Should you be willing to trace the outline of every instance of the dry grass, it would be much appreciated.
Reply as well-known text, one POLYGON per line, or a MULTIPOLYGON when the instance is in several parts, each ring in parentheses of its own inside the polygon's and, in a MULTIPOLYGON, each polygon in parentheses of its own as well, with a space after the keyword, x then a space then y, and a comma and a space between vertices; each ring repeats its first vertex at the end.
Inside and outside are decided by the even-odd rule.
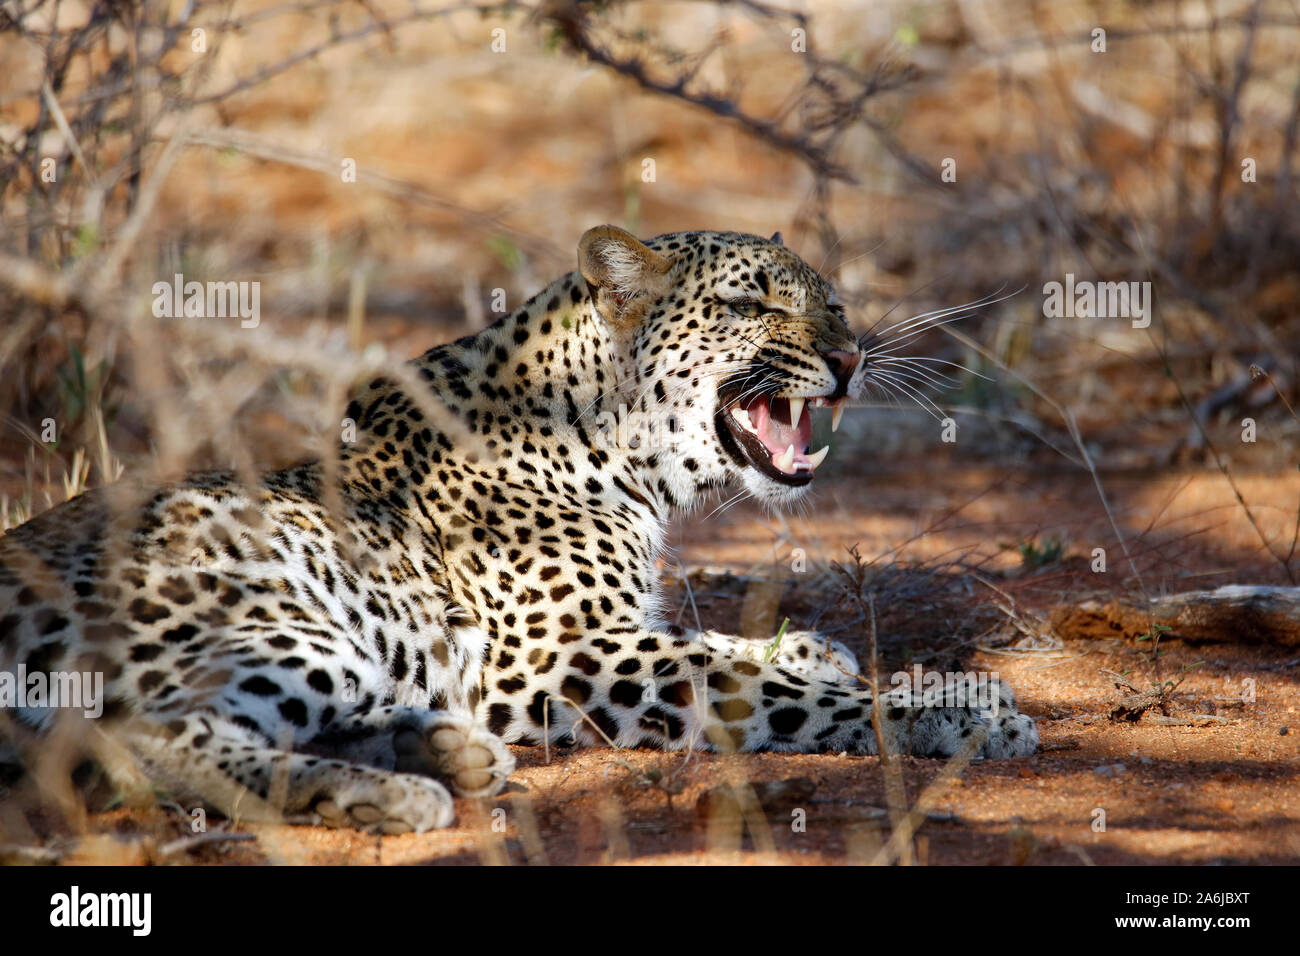
MULTIPOLYGON (((1261 555, 1291 577, 1300 509, 1268 476, 1294 470, 1300 427, 1293 413, 1300 297, 1296 157, 1300 126, 1300 79, 1293 57, 1300 19, 1290 2, 1160 3, 810 3, 796 12, 754 3, 477 4, 197 2, 179 12, 155 0, 111 5, 16 1, 0 13, 0 251, 0 531, 125 472, 158 483, 191 469, 234 466, 244 478, 309 456, 331 461, 348 389, 438 342, 475 329, 573 265, 572 244, 587 225, 614 220, 645 234, 702 227, 785 233, 786 242, 833 277, 863 330, 894 305, 908 315, 1022 287, 1027 290, 968 319, 954 337, 926 336, 916 348, 978 369, 946 403, 963 434, 946 464, 1086 466, 1128 563, 1126 589, 1151 593, 1163 587, 1139 521, 1113 510, 1106 495, 1116 470, 1216 464, 1257 539, 1233 551, 1257 575, 1261 555), (1044 317, 1040 288, 1068 273, 1099 280, 1152 281, 1159 303, 1150 329, 1115 320, 1044 317), (180 271, 187 279, 261 282, 262 324, 153 317, 152 285, 180 271), (1242 417, 1257 419, 1259 441, 1240 442, 1242 417), (505 52, 492 52, 493 28, 504 28, 505 52), (1106 29, 1106 52, 1094 52, 1094 28, 1106 29), (191 48, 192 29, 206 30, 203 52, 191 48)), ((972 576, 996 564, 994 556, 941 553, 943 515, 851 564, 856 590, 843 591, 828 561, 800 593, 804 621, 863 637, 875 607, 958 607, 953 652, 979 644, 998 616, 972 576), (903 556, 917 541, 932 551, 917 562, 903 556)), ((861 857, 912 860, 931 789, 908 802, 886 757, 892 833, 861 857)), ((899 414, 854 449, 934 448, 933 435, 899 414)), ((796 546, 828 556, 809 520, 792 517, 773 532, 772 555, 796 546)), ((615 758, 630 780, 672 799, 675 777, 615 758)), ((179 821, 164 813, 149 853, 176 854, 179 821)), ((756 846, 771 849, 758 799, 741 798, 756 846)), ((19 844, 40 835, 6 814, 0 829, 19 844)), ((621 824, 611 803, 596 816, 616 845, 621 824)), ((759 610, 774 625, 783 590, 779 586, 759 610)), ((1189 537, 1223 517, 1182 518, 1189 537)), ((530 862, 547 856, 542 839, 524 836, 530 862)), ((1166 505, 1143 505, 1153 524, 1166 505)), ((965 764, 940 771, 945 786, 965 764)))

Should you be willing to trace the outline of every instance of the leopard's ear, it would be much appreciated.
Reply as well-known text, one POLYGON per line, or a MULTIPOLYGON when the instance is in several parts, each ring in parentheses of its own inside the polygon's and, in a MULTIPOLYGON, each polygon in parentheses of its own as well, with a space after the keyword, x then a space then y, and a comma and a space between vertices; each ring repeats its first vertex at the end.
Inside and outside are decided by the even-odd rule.
POLYGON ((779 230, 770 237, 769 242, 778 246, 784 246, 782 234, 779 230))
POLYGON ((582 236, 578 248, 579 269, 587 284, 597 310, 607 321, 620 325, 627 325, 640 319, 647 305, 665 294, 670 287, 673 258, 655 252, 627 232, 612 225, 591 228, 582 236))

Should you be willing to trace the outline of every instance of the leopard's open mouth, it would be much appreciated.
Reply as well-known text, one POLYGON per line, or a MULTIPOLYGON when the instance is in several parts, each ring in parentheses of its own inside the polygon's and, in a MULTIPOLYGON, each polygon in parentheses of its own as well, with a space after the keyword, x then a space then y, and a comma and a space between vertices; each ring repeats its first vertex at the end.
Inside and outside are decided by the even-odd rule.
POLYGON ((787 485, 800 486, 809 483, 829 452, 829 445, 810 454, 809 445, 812 430, 810 407, 824 406, 832 409, 832 431, 838 428, 844 407, 844 398, 829 402, 822 397, 792 398, 761 395, 728 400, 720 396, 719 409, 715 417, 723 446, 738 464, 752 467, 771 479, 787 485))

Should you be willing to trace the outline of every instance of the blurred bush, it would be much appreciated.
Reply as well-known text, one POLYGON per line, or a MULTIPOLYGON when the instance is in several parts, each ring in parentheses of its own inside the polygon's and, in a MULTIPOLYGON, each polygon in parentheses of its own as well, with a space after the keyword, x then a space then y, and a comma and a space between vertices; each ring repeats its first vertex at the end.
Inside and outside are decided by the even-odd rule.
POLYGON ((1158 465, 1198 456, 1237 427, 1243 408, 1274 423, 1275 440, 1250 461, 1261 467, 1294 460, 1298 428, 1275 398, 1294 395, 1300 251, 1295 163, 1300 120, 1300 14, 1286 2, 812 2, 786 8, 756 0, 681 2, 275 2, 15 0, 0 10, 0 355, 1 489, 16 499, 68 472, 80 447, 95 483, 113 470, 108 446, 134 463, 171 448, 167 469, 244 461, 251 467, 309 452, 332 428, 329 404, 369 345, 396 359, 480 326, 571 266, 581 230, 610 220, 647 235, 696 227, 785 234, 786 242, 835 279, 859 326, 1023 289, 962 322, 968 346, 932 332, 916 347, 985 370, 992 383, 967 375, 953 401, 1025 434, 1062 439, 1065 424, 1017 375, 1039 384, 1076 415, 1104 465, 1158 465), (195 337, 194 324, 150 315, 151 288, 179 272, 189 281, 259 281, 265 326, 241 341, 237 324, 195 337), (1152 283, 1154 322, 1044 315, 1043 285, 1066 278, 1152 283), (32 444, 46 418, 59 422, 61 442, 32 444), (285 345, 292 367, 259 344, 269 336, 285 345), (1270 371, 1267 383, 1248 375, 1252 363, 1270 371))

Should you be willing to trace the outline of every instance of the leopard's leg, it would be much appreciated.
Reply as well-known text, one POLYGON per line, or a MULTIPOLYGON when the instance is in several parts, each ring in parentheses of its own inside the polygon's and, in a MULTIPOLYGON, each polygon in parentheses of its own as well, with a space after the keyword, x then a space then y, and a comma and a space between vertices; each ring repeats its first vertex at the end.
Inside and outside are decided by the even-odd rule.
POLYGON ((831 641, 814 631, 787 631, 779 641, 774 638, 748 638, 722 634, 712 631, 688 631, 687 636, 702 642, 712 651, 730 657, 775 664, 800 675, 840 684, 858 684, 857 677, 859 667, 856 655, 841 643, 831 641))
POLYGON ((485 796, 499 792, 514 767, 514 758, 499 739, 467 716, 447 711, 391 706, 337 718, 320 734, 305 745, 306 751, 401 773, 415 773, 439 779, 460 796, 485 796))
POLYGON ((449 826, 454 816, 452 797, 440 782, 423 775, 389 772, 356 763, 268 747, 258 734, 214 714, 192 714, 173 718, 165 724, 138 718, 123 729, 123 741, 140 760, 147 774, 186 807, 203 806, 233 818, 257 822, 315 822, 318 818, 332 825, 347 825, 386 833, 417 832, 449 826))
MULTIPOLYGON (((744 750, 877 752, 871 689, 804 677, 783 666, 713 653, 694 642, 659 632, 641 631, 569 645, 561 658, 565 666, 551 666, 527 685, 528 694, 513 694, 499 683, 487 685, 488 726, 509 742, 537 742, 545 732, 555 741, 574 731, 583 742, 678 749, 690 746, 744 750)), ((896 750, 922 756, 950 756, 974 733, 984 738, 978 753, 996 757, 1033 753, 1039 736, 1032 720, 1016 711, 1010 689, 990 682, 990 714, 980 706, 926 706, 923 701, 885 701, 896 750)))

